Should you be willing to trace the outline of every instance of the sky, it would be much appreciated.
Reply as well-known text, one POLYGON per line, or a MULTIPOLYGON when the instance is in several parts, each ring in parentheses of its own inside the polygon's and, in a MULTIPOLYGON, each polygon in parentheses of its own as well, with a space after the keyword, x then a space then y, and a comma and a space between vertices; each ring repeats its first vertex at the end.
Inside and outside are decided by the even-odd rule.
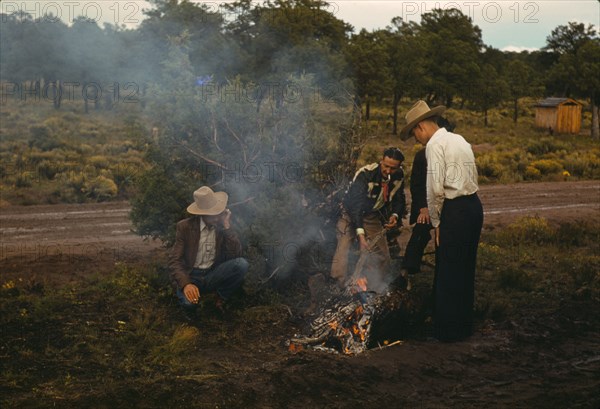
MULTIPOLYGON (((600 24, 600 0, 548 0, 524 1, 508 0, 486 1, 472 0, 450 1, 356 0, 331 0, 328 9, 337 17, 352 25, 357 33, 362 28, 369 30, 384 28, 389 25, 393 17, 402 17, 404 21, 420 21, 420 15, 430 11, 434 8, 457 8, 473 19, 474 24, 482 28, 483 43, 504 51, 518 51, 539 49, 545 45, 547 37, 555 27, 573 21, 593 24, 598 28, 600 24)), ((75 16, 82 15, 97 21, 101 25, 106 22, 135 28, 144 18, 143 10, 151 7, 148 2, 139 0, 49 0, 40 1, 3 0, 0 4, 1 13, 8 13, 22 9, 39 18, 51 13, 69 24, 75 16)), ((196 3, 204 3, 210 10, 223 11, 222 0, 190 0, 196 3)))

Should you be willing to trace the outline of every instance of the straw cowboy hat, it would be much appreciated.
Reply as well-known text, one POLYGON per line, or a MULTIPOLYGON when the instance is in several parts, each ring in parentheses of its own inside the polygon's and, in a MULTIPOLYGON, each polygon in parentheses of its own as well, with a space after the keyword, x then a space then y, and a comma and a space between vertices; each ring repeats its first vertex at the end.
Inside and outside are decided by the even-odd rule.
POLYGON ((194 202, 187 207, 188 212, 195 215, 205 215, 209 216, 221 214, 226 209, 228 198, 227 192, 214 192, 211 188, 204 186, 193 192, 194 202))
POLYGON ((438 106, 430 109, 426 102, 421 99, 414 104, 408 112, 405 117, 407 123, 400 132, 400 138, 404 141, 410 138, 410 132, 419 122, 424 120, 430 117, 441 115, 447 108, 444 106, 438 106))

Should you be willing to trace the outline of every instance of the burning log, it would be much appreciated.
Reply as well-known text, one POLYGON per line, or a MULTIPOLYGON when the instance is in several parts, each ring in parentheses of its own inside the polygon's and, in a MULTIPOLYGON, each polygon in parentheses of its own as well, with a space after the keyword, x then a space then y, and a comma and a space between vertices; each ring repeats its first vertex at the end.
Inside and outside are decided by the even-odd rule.
POLYGON ((378 294, 372 291, 354 291, 354 287, 348 287, 343 293, 329 299, 318 315, 310 324, 309 335, 296 335, 287 342, 291 352, 297 352, 305 348, 349 355, 356 355, 374 347, 385 345, 397 345, 392 340, 397 340, 405 335, 412 318, 415 314, 414 308, 416 304, 412 295, 405 291, 396 291, 383 294, 378 294))
POLYGON ((340 352, 351 355, 360 353, 366 350, 369 340, 372 318, 376 310, 376 301, 377 297, 375 293, 365 291, 354 294, 348 291, 324 309, 321 314, 311 323, 311 336, 296 336, 289 341, 290 349, 295 351, 299 346, 310 347, 314 349, 335 352, 340 352))
MULTIPOLYGON (((296 352, 305 348, 353 355, 361 353, 374 346, 389 345, 389 340, 400 337, 404 331, 403 326, 412 313, 407 313, 414 304, 408 292, 404 291, 393 291, 382 294, 368 290, 368 282, 366 277, 369 273, 369 257, 374 256, 374 252, 361 251, 354 270, 341 294, 334 295, 325 304, 320 313, 310 324, 310 335, 296 335, 288 341, 289 351, 296 352)), ((370 248, 388 231, 384 228, 380 233, 372 238, 369 243, 370 248)))

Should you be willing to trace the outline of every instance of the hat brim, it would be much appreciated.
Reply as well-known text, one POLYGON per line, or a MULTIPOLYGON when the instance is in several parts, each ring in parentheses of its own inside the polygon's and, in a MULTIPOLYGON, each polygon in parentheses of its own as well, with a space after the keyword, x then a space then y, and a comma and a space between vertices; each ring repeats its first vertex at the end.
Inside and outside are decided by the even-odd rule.
POLYGON ((410 138, 410 131, 420 122, 430 117, 440 115, 446 111, 447 107, 442 105, 431 109, 427 112, 416 118, 412 121, 403 127, 400 133, 400 138, 403 142, 410 138))
POLYGON ((228 194, 225 192, 215 192, 214 195, 216 199, 216 204, 210 208, 204 209, 200 209, 195 202, 191 204, 187 207, 187 212, 191 214, 198 215, 205 215, 209 216, 213 215, 217 215, 223 212, 226 208, 228 200, 228 194))

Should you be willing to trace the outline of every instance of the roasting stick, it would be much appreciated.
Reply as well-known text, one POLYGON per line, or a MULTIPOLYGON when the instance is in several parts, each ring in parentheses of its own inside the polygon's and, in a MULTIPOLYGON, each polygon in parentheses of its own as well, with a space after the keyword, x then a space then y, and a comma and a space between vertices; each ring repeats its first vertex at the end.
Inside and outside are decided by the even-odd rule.
MULTIPOLYGON (((371 250, 367 251, 360 251, 360 256, 356 264, 353 274, 350 279, 351 284, 355 283, 358 278, 359 278, 368 257, 372 252, 371 250)), ((384 228, 369 240, 368 239, 368 244, 369 250, 375 244, 386 234, 387 230, 388 229, 384 228)))
POLYGON ((396 340, 398 341, 395 341, 386 345, 383 345, 383 346, 378 343, 378 346, 379 350, 397 345, 401 345, 405 342, 401 340, 396 340))

